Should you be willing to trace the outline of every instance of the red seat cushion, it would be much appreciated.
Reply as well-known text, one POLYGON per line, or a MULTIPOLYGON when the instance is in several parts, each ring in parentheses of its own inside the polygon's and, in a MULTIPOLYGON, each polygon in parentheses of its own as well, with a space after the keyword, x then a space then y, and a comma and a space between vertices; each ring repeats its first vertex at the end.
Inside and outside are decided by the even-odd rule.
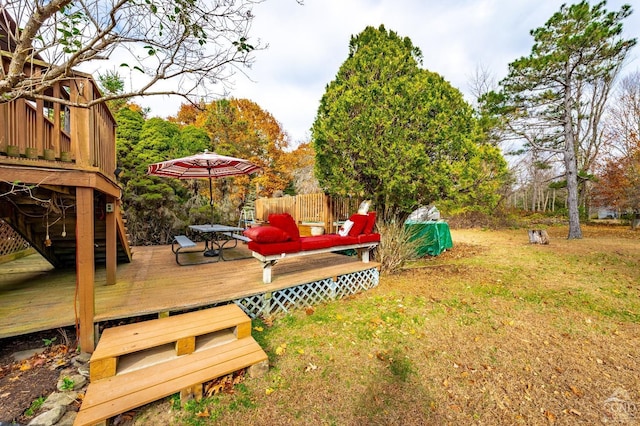
POLYGON ((330 235, 321 235, 323 236, 300 237, 301 249, 303 251, 307 251, 321 249, 329 248, 335 245, 334 238, 330 235))
POLYGON ((258 243, 254 241, 249 241, 248 246, 249 250, 254 251, 264 256, 275 255, 285 253, 292 253, 299 252, 301 248, 301 244, 299 240, 297 241, 290 241, 275 243, 258 243))
POLYGON ((299 231, 294 219, 290 214, 286 213, 280 214, 269 214, 268 221, 271 225, 281 229, 285 232, 290 236, 291 241, 298 241, 300 237, 299 231))
POLYGON ((334 242, 333 246, 343 246, 347 245, 358 244, 358 237, 348 236, 342 237, 338 235, 337 234, 335 239, 334 237, 334 242))
POLYGON ((372 233, 375 226, 376 218, 376 212, 373 211, 368 213, 367 217, 367 221, 365 226, 362 232, 362 234, 370 234, 372 233))
POLYGON ((253 241, 260 243, 273 243, 284 242, 290 240, 290 235, 278 227, 272 226, 259 226, 257 227, 249 228, 242 233, 253 241))
POLYGON ((353 226, 349 231, 349 236, 356 237, 361 234, 365 227, 367 222, 368 216, 359 214, 354 214, 348 219, 353 222, 353 226))
POLYGON ((359 243, 380 242, 380 234, 378 233, 371 233, 369 234, 362 234, 357 237, 359 243))

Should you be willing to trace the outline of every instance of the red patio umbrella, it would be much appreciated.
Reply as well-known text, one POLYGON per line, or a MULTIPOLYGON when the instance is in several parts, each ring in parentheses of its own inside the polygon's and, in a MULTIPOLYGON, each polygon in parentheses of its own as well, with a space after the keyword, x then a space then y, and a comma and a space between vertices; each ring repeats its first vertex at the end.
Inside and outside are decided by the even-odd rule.
POLYGON ((182 179, 190 179, 209 178, 210 203, 212 215, 213 215, 213 201, 212 178, 217 178, 250 174, 261 169, 260 167, 244 159, 221 155, 205 150, 203 153, 181 158, 169 160, 149 165, 147 174, 152 175, 182 179))

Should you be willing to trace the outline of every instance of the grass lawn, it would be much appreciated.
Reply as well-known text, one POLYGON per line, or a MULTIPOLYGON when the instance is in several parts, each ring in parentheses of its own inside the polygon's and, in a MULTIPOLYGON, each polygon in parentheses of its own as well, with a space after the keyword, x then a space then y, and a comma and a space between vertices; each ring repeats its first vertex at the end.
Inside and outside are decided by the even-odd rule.
POLYGON ((350 425, 586 424, 640 424, 640 233, 623 228, 583 226, 583 240, 566 241, 567 227, 549 227, 550 245, 529 245, 526 229, 498 231, 452 230, 454 248, 438 257, 415 262, 399 275, 383 276, 377 288, 354 297, 254 323, 253 334, 269 355, 270 370, 262 379, 246 379, 225 391, 179 409, 174 398, 146 406, 137 412, 135 424, 210 425, 283 425, 287 424, 350 425))

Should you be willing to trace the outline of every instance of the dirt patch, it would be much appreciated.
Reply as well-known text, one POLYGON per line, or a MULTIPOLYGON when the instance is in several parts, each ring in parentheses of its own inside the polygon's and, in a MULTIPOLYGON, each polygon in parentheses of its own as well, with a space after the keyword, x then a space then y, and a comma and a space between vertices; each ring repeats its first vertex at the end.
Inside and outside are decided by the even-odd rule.
POLYGON ((59 332, 47 331, 0 340, 0 421, 15 422, 26 425, 34 414, 26 411, 40 398, 46 398, 55 390, 61 369, 69 365, 74 354, 66 344, 54 344, 63 337, 59 332), (38 349, 37 353, 25 360, 15 360, 12 354, 30 349, 38 349), (49 342, 49 346, 43 346, 49 342))

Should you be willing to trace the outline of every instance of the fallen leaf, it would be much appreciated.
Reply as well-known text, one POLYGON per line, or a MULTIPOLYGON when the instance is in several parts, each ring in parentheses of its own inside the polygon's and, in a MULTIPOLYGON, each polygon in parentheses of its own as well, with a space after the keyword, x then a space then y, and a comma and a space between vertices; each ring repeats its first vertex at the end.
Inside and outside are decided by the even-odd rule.
POLYGON ((274 389, 272 388, 268 388, 265 390, 265 394, 268 396, 271 395, 274 391, 274 389))
POLYGON ((579 397, 581 397, 583 396, 583 392, 581 390, 576 387, 572 385, 570 385, 570 388, 573 394, 579 397))
POLYGON ((206 408, 205 410, 200 412, 196 413, 196 416, 201 418, 210 417, 210 414, 206 408))
POLYGON ((260 332, 262 332, 264 330, 263 327, 257 326, 253 328, 255 329, 253 330, 260 332))
POLYGON ((305 308, 305 313, 308 315, 312 315, 315 311, 316 310, 312 307, 309 307, 305 308))
POLYGON ((549 411, 545 410, 544 413, 545 416, 550 424, 554 424, 556 420, 556 418, 555 414, 549 411))

